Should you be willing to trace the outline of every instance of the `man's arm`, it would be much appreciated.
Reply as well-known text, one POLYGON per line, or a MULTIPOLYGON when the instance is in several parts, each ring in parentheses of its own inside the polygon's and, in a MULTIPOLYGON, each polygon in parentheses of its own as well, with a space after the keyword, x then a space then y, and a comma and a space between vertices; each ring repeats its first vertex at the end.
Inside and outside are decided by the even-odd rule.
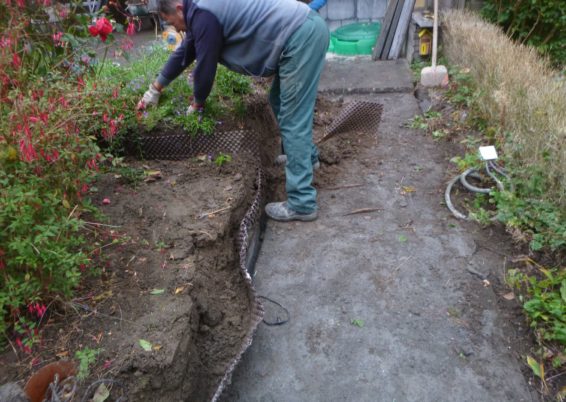
POLYGON ((195 59, 195 51, 194 40, 189 36, 187 36, 176 50, 170 55, 168 60, 158 76, 154 85, 159 90, 161 90, 165 87, 172 81, 180 75, 182 71, 190 65, 195 59))
POLYGON ((196 55, 197 63, 193 72, 194 82, 194 101, 198 106, 203 106, 212 88, 216 74, 217 66, 223 46, 223 37, 222 28, 216 17, 211 13, 205 10, 198 10, 195 14, 192 21, 192 31, 196 55))
POLYGON ((157 78, 149 87, 148 91, 145 92, 142 98, 137 105, 137 110, 142 110, 149 106, 154 106, 158 104, 161 92, 170 82, 180 75, 180 73, 194 61, 195 55, 194 41, 188 36, 182 43, 170 56, 157 78))

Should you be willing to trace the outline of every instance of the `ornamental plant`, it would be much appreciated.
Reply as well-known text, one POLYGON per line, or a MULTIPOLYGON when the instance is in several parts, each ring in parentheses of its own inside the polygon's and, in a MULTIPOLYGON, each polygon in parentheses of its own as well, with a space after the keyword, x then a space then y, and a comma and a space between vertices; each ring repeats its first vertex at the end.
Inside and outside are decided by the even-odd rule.
POLYGON ((96 19, 85 13, 80 2, 54 3, 49 0, 0 0, 0 335, 0 344, 7 337, 25 353, 31 353, 40 342, 41 324, 49 314, 48 304, 53 299, 71 297, 83 274, 91 265, 91 251, 83 235, 84 225, 80 218, 83 212, 92 208, 86 198, 90 183, 104 159, 98 145, 100 141, 110 141, 119 130, 124 118, 121 110, 128 105, 107 101, 119 97, 120 88, 105 85, 103 90, 98 89, 95 78, 104 64, 97 62, 95 48, 112 40, 113 27, 109 20, 100 16, 96 19))

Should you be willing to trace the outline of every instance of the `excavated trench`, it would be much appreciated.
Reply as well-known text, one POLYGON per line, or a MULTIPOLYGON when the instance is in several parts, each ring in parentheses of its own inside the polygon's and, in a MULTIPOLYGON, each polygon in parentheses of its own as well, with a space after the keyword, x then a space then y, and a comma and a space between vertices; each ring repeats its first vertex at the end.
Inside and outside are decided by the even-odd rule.
MULTIPOLYGON (((161 270, 161 278, 147 282, 141 287, 167 289, 168 298, 152 297, 130 330, 122 328, 135 334, 132 338, 146 339, 159 348, 148 353, 135 345, 120 359, 118 376, 125 386, 124 391, 130 400, 143 401, 168 400, 214 401, 220 396, 242 354, 252 342, 253 334, 264 313, 252 285, 251 275, 259 249, 264 205, 270 190, 265 167, 271 165, 278 150, 277 129, 266 102, 256 102, 248 107, 248 117, 244 126, 227 124, 213 136, 198 136, 193 138, 175 130, 159 130, 145 134, 127 146, 130 151, 174 181, 174 189, 150 187, 144 190, 145 198, 153 196, 169 205, 164 209, 147 207, 147 200, 138 205, 131 199, 113 206, 117 216, 131 210, 140 220, 136 223, 131 222, 131 233, 137 232, 148 243, 159 241, 168 246, 167 268, 161 270), (212 158, 220 153, 233 155, 228 167, 193 166, 199 159, 212 158), (201 202, 202 214, 195 214, 196 203, 170 203, 172 198, 182 198, 184 194, 201 202), (223 206, 219 188, 230 193, 223 206), (144 218, 138 213, 145 205, 144 218)), ((160 257, 144 257, 153 261, 153 266, 159 265, 160 257)), ((125 262, 130 253, 119 257, 125 262)), ((152 277, 157 276, 154 267, 152 277)))
MULTIPOLYGON (((165 299, 150 298, 151 303, 137 321, 136 337, 158 342, 159 349, 150 354, 132 347, 119 364, 121 377, 127 385, 128 396, 135 401, 169 400, 215 401, 221 394, 242 354, 252 342, 253 333, 262 319, 263 311, 254 291, 251 277, 259 248, 265 200, 279 198, 283 173, 281 168, 272 165, 280 150, 277 127, 267 102, 256 101, 248 106, 245 123, 224 123, 214 136, 200 136, 192 138, 184 133, 167 130, 156 131, 143 135, 131 148, 145 159, 158 159, 167 178, 158 188, 154 184, 143 190, 147 199, 155 198, 173 206, 150 209, 144 213, 151 218, 142 219, 131 230, 140 230, 145 238, 156 243, 156 235, 147 233, 152 230, 160 232, 172 250, 168 268, 160 272, 160 288, 172 289, 173 295, 165 299), (226 168, 216 168, 213 164, 195 165, 194 159, 211 158, 221 153, 233 155, 234 159, 226 168), (187 298, 179 299, 177 290, 187 287, 187 298), (169 165, 162 161, 172 159, 169 165)), ((338 133, 349 131, 375 131, 383 106, 370 102, 354 102, 346 106, 319 98, 315 122, 315 136, 322 142, 338 133)), ((329 166, 338 162, 340 152, 356 147, 347 140, 337 137, 322 146, 320 158, 329 166)), ((127 205, 130 210, 139 211, 144 205, 127 205)), ((157 287, 146 282, 145 288, 157 287)))

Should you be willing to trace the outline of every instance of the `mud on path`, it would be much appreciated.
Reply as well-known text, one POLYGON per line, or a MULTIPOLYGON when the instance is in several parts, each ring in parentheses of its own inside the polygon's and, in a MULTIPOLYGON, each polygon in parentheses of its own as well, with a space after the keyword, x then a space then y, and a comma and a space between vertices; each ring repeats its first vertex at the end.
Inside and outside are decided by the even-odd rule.
MULTIPOLYGON (((252 300, 240 270, 236 239, 239 226, 255 192, 257 161, 247 153, 232 155, 233 160, 218 166, 213 162, 216 155, 205 155, 181 161, 141 160, 126 159, 124 174, 110 173, 102 175, 96 181, 92 201, 105 214, 100 225, 100 217, 86 216, 88 234, 99 250, 93 257, 96 261, 96 275, 89 277, 73 301, 53 303, 43 327, 40 353, 29 356, 17 356, 10 350, 1 356, 0 383, 19 381, 21 385, 40 367, 60 359, 73 359, 75 352, 89 348, 97 351, 96 362, 89 367, 89 374, 82 384, 81 393, 91 383, 99 379, 119 380, 123 386, 113 385, 112 397, 126 396, 134 401, 175 400, 207 401, 211 399, 230 363, 239 353, 250 327, 252 300), (143 178, 134 184, 127 177, 134 172, 143 172, 143 178)), ((284 199, 284 169, 272 163, 280 148, 276 126, 264 101, 249 106, 252 112, 246 122, 227 122, 222 129, 252 129, 260 134, 261 162, 268 176, 268 200, 284 199)), ((337 137, 320 145, 322 172, 316 175, 315 185, 319 187, 332 186, 341 160, 354 156, 364 137, 352 139, 337 137)), ((315 137, 319 139, 342 103, 319 98, 315 120, 315 137)))

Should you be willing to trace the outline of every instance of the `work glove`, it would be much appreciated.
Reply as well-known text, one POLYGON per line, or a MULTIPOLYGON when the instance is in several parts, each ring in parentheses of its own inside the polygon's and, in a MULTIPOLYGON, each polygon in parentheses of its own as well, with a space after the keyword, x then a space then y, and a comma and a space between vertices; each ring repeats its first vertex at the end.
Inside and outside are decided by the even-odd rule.
POLYGON ((142 98, 139 102, 137 106, 138 109, 144 109, 148 106, 153 106, 157 105, 160 97, 161 92, 156 89, 153 85, 154 84, 150 84, 149 88, 144 94, 142 98))
POLYGON ((197 114, 198 116, 198 120, 199 124, 202 120, 204 111, 204 107, 205 106, 194 103, 192 103, 188 108, 186 112, 186 115, 197 114))
POLYGON ((204 106, 196 104, 197 103, 192 103, 188 108, 186 114, 189 115, 195 113, 197 113, 202 114, 204 111, 204 106))

